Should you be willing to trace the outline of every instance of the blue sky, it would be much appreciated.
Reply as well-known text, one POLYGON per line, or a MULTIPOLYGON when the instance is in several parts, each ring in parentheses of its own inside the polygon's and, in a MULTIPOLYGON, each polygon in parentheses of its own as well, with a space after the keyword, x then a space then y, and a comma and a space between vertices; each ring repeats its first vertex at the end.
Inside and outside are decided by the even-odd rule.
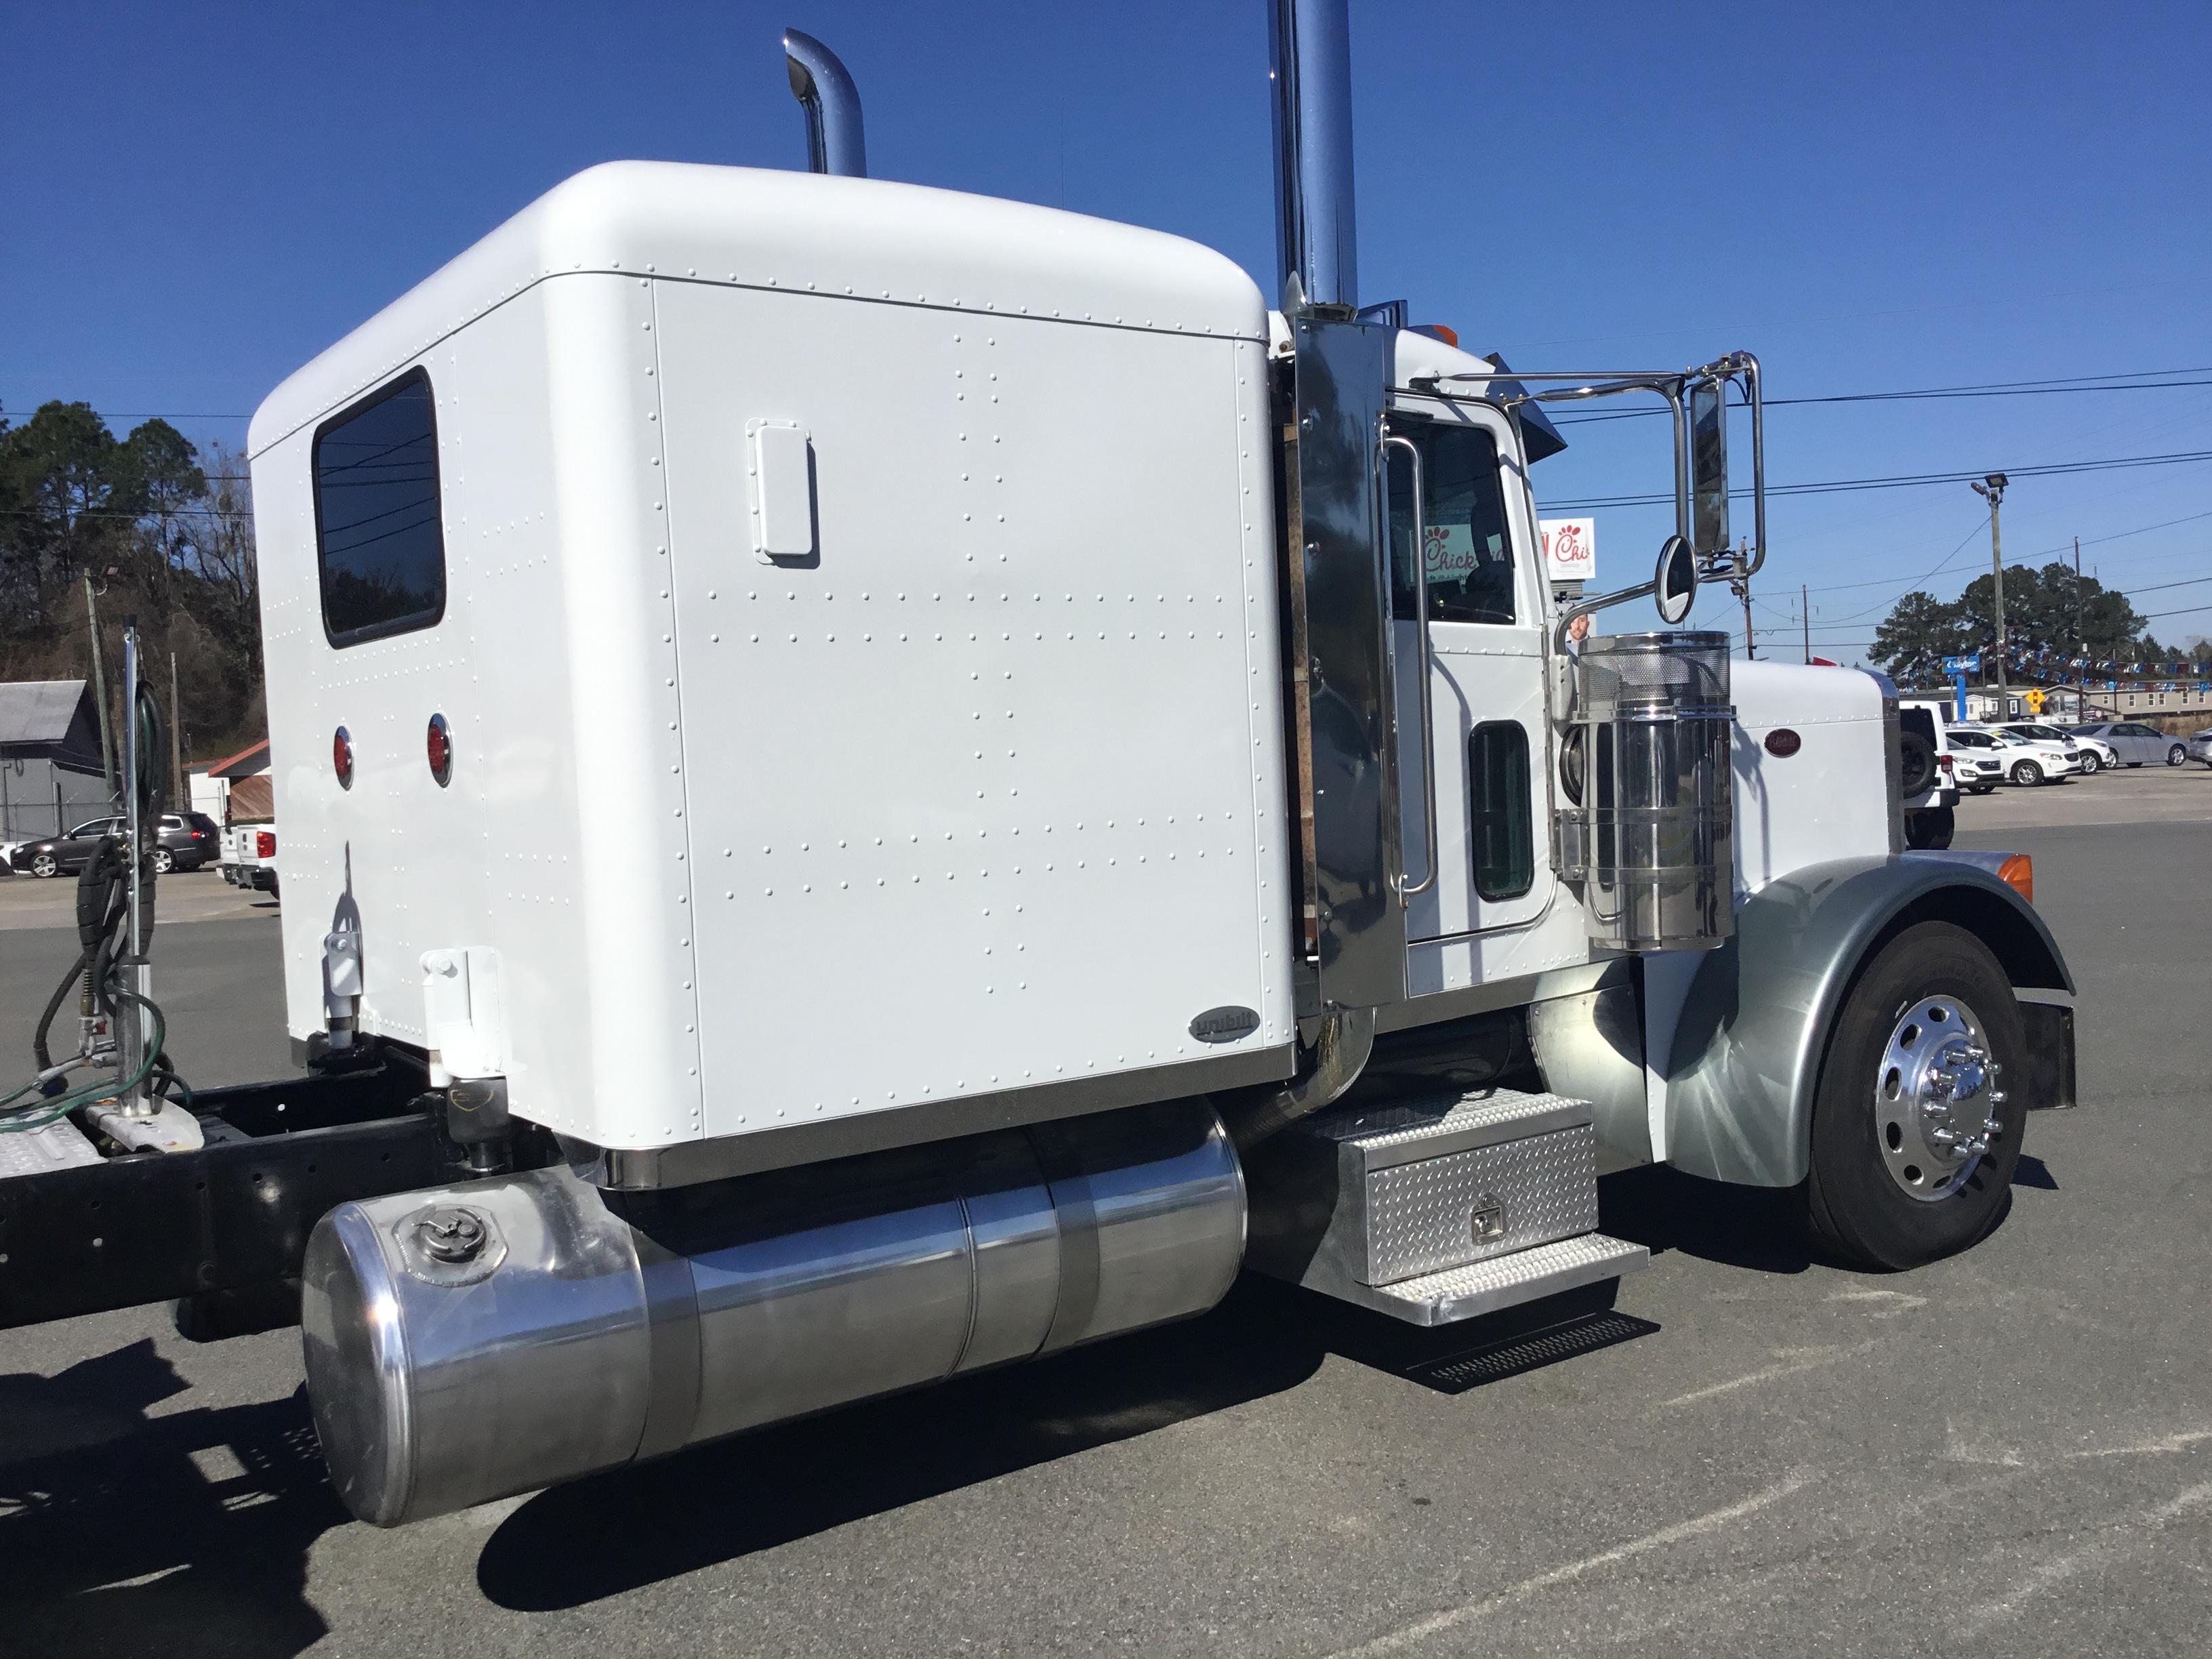
MULTIPOLYGON (((1261 0, 1097 6, 939 4, 400 5, 15 8, 0 74, 0 406, 18 416, 47 398, 86 398, 123 427, 160 412, 196 439, 243 440, 245 417, 275 382, 547 187, 593 161, 623 156, 802 167, 804 135, 776 44, 786 22, 817 33, 845 57, 865 97, 872 172, 1148 224, 1218 246, 1275 289, 1261 0)), ((1353 0, 1362 299, 1396 298, 1524 368, 1679 366, 1739 347, 1759 352, 1777 398, 2183 368, 2212 369, 2212 118, 2205 113, 2212 9, 2204 5, 1506 6, 1353 0)), ((1769 416, 1771 480, 1828 480, 2212 449, 2212 386, 2180 390, 1777 410, 1769 416)), ((1777 501, 1758 620, 1796 640, 1799 584, 1811 586, 1815 647, 1849 661, 1895 593, 1949 559, 1924 585, 1946 598, 1988 561, 1981 502, 1957 484, 1777 501)), ((2125 589, 2212 573, 2212 462, 2017 481, 2003 513, 2008 560, 2084 542, 2083 563, 2125 589)), ((1655 422, 1588 428, 1536 477, 1551 500, 1663 488, 1667 460, 1655 422)), ((1665 526, 1647 511, 1599 513, 1600 577, 1638 580, 1665 526)), ((2212 601, 2211 585, 2143 595, 2146 613, 2212 601)), ((2212 629, 2209 610, 2153 623, 2168 643, 2212 629)), ((1741 624, 1722 595, 1699 617, 1741 624)))

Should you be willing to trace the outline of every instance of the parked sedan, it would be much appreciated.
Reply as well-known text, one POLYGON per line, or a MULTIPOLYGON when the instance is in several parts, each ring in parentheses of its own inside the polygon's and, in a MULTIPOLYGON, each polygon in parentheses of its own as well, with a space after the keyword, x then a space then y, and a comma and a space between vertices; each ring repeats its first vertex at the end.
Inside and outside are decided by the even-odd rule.
POLYGON ((2073 728, 2075 735, 2094 737, 2106 742, 2116 752, 2119 763, 2132 767, 2160 763, 2172 766, 2180 766, 2189 756, 2185 743, 2142 722, 2095 722, 2073 728))
POLYGON ((2212 766, 2212 727, 2194 733, 2187 743, 2188 757, 2212 766))
MULTIPOLYGON (((26 842, 16 850, 11 861, 16 868, 47 878, 79 871, 91 860, 102 839, 124 834, 125 822, 121 817, 105 817, 81 823, 58 836, 26 842)), ((161 818, 151 862, 158 873, 197 870, 216 855, 219 832, 213 821, 202 812, 165 812, 161 818)))

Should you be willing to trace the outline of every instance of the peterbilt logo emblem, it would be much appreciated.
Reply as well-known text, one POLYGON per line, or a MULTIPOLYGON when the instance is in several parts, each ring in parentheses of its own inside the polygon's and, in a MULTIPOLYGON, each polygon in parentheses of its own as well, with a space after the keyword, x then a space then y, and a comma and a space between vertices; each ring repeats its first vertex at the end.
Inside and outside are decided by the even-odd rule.
POLYGON ((1191 1035, 1199 1041, 1209 1043, 1233 1042, 1250 1035, 1260 1027, 1260 1017, 1255 1010, 1238 1006, 1224 1006, 1207 1010, 1194 1017, 1189 1025, 1191 1035))

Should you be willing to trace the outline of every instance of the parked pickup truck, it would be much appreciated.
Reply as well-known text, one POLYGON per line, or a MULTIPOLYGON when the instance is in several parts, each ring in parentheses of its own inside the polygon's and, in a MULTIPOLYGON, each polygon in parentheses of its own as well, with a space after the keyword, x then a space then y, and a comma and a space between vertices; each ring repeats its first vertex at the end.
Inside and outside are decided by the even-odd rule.
POLYGON ((273 825, 266 823, 228 826, 222 833, 219 867, 226 882, 239 887, 266 891, 274 896, 278 893, 277 842, 273 825))

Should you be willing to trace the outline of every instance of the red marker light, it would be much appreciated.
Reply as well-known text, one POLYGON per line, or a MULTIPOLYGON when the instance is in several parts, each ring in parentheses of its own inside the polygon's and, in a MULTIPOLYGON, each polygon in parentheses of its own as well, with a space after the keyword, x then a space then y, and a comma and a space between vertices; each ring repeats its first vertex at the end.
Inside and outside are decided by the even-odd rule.
POLYGON ((449 784, 453 755, 449 724, 441 713, 432 715, 428 730, 426 747, 429 769, 434 781, 442 787, 449 784))
POLYGON ((332 744, 332 760, 334 771, 342 788, 349 790, 354 776, 354 754, 349 735, 346 728, 341 725, 335 731, 332 744))

